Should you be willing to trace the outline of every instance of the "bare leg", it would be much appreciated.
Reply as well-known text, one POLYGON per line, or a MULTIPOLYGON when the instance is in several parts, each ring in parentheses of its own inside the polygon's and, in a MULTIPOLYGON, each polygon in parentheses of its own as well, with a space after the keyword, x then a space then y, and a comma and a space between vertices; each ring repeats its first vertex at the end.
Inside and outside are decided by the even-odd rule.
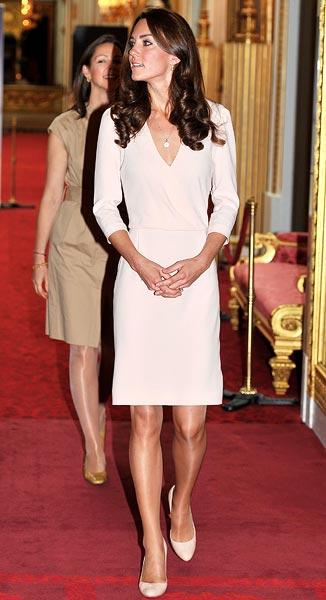
POLYGON ((131 433, 129 451, 130 465, 143 527, 144 545, 146 556, 143 572, 143 580, 149 582, 162 582, 166 580, 164 551, 160 523, 160 507, 162 483, 162 454, 160 438, 163 416, 162 407, 154 406, 131 406, 131 433))
POLYGON ((99 472, 105 470, 105 457, 103 449, 103 443, 100 436, 100 427, 103 427, 105 415, 105 408, 99 406, 98 383, 98 360, 99 352, 97 348, 74 345, 70 345, 69 369, 70 381, 70 388, 74 404, 85 439, 85 446, 87 461, 87 468, 93 472, 99 472))
MULTIPOLYGON (((103 446, 104 445, 106 429, 106 407, 104 403, 100 402, 99 403, 99 429, 101 438, 101 442, 103 446)), ((100 371, 101 363, 101 344, 100 344, 98 349, 97 356, 97 376, 98 386, 99 384, 100 371)), ((98 394, 99 396, 99 392, 98 390, 98 394)), ((105 452, 105 447, 104 450, 105 452)))
POLYGON ((173 442, 173 455, 175 466, 176 485, 173 497, 173 503, 171 515, 171 536, 176 541, 187 541, 191 539, 193 535, 193 527, 190 512, 190 504, 192 491, 198 475, 206 450, 206 430, 205 426, 206 406, 179 406, 173 408, 173 416, 175 431, 173 442))

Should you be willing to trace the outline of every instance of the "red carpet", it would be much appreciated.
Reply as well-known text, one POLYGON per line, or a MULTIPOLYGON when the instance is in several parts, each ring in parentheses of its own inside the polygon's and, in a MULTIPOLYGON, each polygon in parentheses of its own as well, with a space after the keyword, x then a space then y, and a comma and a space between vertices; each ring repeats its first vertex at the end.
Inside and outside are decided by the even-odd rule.
MULTIPOLYGON (((66 345, 47 340, 44 335, 44 303, 34 295, 31 283, 31 266, 36 210, 13 210, 1 211, 0 241, 1 247, 0 275, 1 285, 1 372, 0 443, 1 471, 0 495, 1 517, 0 600, 133 600, 140 598, 136 587, 141 561, 141 553, 135 525, 139 526, 128 465, 128 409, 110 408, 112 419, 109 423, 108 449, 110 482, 102 488, 94 488, 82 480, 80 439, 69 396, 66 345)), ((217 407, 209 410, 209 451, 194 496, 193 507, 198 530, 198 553, 190 564, 183 563, 169 550, 169 589, 165 600, 326 600, 325 454, 316 437, 301 424, 298 408, 252 407, 230 414, 217 407)), ((18 134, 17 198, 19 202, 39 202, 44 174, 46 135, 18 134)), ((222 360, 226 387, 238 389, 242 383, 243 338, 232 332, 229 323, 222 323, 222 360)), ((256 333, 254 347, 254 381, 260 391, 273 394, 268 362, 272 352, 260 335, 256 333)), ((163 438, 166 458, 165 491, 173 481, 169 451, 171 424, 167 410, 163 438)), ((5 139, 4 150, 4 199, 8 199, 8 139, 5 139)), ((227 275, 221 272, 222 306, 227 309, 227 275)), ((291 381, 291 394, 298 394, 298 380, 294 374, 291 381)), ((163 532, 168 531, 162 511, 163 532)))
MULTIPOLYGON (((182 563, 169 548, 169 591, 165 599, 274 600, 321 600, 326 592, 325 566, 326 546, 325 526, 326 462, 324 451, 312 433, 302 425, 234 424, 230 427, 216 423, 208 423, 209 450, 193 499, 193 508, 198 530, 198 550, 192 563, 182 563)), ((128 423, 116 421, 109 426, 108 447, 110 481, 105 487, 93 488, 80 477, 81 463, 79 435, 72 420, 7 419, 0 422, 0 449, 2 457, 1 512, 1 533, 2 547, 0 592, 27 600, 51 599, 60 600, 127 600, 139 598, 136 586, 141 558, 134 521, 139 524, 127 462, 128 423)), ((166 458, 165 491, 173 481, 169 457, 171 424, 165 422, 163 436, 166 458)), ((162 511, 162 532, 168 531, 162 511)), ((166 513, 166 493, 163 505, 166 513)))

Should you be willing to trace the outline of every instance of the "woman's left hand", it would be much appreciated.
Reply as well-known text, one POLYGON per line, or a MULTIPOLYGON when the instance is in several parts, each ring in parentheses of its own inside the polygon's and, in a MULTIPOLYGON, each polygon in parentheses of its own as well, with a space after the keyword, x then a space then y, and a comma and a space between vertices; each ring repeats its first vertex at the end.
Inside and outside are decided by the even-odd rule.
POLYGON ((162 291, 167 287, 173 290, 179 289, 182 291, 183 288, 188 287, 206 271, 210 265, 209 261, 200 256, 195 257, 178 261, 170 266, 162 269, 162 276, 165 280, 157 283, 157 285, 162 291), (165 278, 169 276, 167 280, 165 278))

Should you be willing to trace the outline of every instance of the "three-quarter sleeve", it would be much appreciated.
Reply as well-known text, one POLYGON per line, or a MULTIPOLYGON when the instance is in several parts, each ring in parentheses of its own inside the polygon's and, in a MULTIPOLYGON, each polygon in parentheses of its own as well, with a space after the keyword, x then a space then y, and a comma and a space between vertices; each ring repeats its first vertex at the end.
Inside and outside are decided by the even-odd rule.
POLYGON ((235 140, 230 113, 225 107, 214 105, 212 112, 212 120, 217 124, 225 142, 225 145, 212 144, 213 175, 212 182, 211 196, 214 208, 209 221, 208 233, 214 232, 223 234, 227 239, 225 243, 227 243, 235 222, 239 206, 239 199, 237 193, 236 170, 236 153, 235 140))
POLYGON ((107 239, 116 231, 128 230, 120 215, 118 207, 122 200, 122 193, 120 173, 124 152, 122 148, 115 143, 117 136, 112 118, 110 108, 103 115, 101 122, 98 139, 95 170, 94 195, 94 206, 93 211, 96 219, 107 239))

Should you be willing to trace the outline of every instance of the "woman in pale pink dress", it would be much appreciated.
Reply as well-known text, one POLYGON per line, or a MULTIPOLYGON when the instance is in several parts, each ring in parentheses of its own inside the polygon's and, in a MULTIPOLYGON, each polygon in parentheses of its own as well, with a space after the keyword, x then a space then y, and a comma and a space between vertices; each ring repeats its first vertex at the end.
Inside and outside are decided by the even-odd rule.
POLYGON ((192 558, 196 545, 196 532, 190 506, 191 496, 206 449, 205 415, 207 406, 222 403, 222 380, 219 351, 219 296, 215 257, 230 235, 238 209, 235 170, 235 146, 230 114, 224 107, 208 101, 204 97, 201 71, 195 40, 189 25, 181 16, 163 9, 150 9, 138 17, 133 25, 123 63, 120 99, 102 118, 96 160, 94 213, 108 240, 121 254, 114 296, 115 345, 116 352, 112 403, 131 406, 130 464, 143 526, 145 555, 139 586, 143 596, 154 597, 163 594, 167 587, 166 563, 167 549, 160 526, 160 507, 162 484, 162 455, 160 441, 164 405, 173 405, 175 485, 169 491, 171 518, 170 542, 178 556, 187 561, 192 558), (121 219, 117 207, 121 201, 121 187, 124 192, 129 218, 129 232, 121 219), (208 224, 207 207, 210 193, 215 207, 208 224))

